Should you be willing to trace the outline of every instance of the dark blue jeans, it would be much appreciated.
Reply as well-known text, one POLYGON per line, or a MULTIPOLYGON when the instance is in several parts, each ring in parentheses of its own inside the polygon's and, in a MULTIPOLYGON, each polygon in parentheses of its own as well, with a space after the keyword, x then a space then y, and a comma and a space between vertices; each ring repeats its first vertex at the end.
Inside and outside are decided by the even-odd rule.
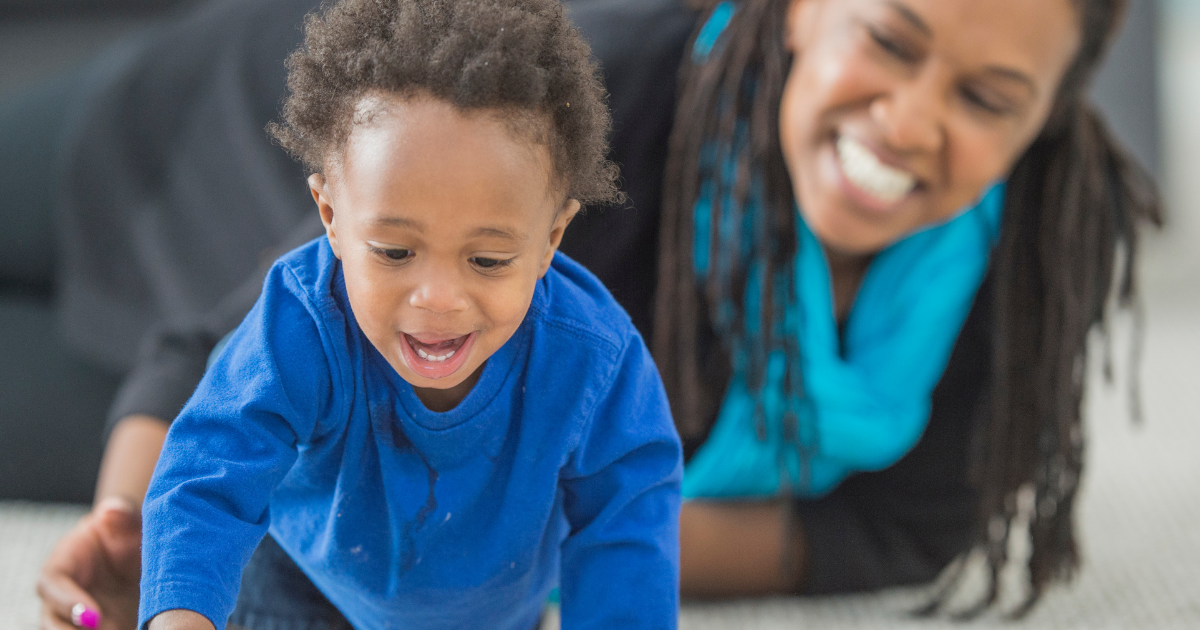
POLYGON ((228 621, 230 630, 349 630, 354 628, 324 596, 272 537, 268 533, 255 551, 243 572, 240 591, 235 609, 228 621))
POLYGON ((324 596, 271 536, 267 534, 256 549, 243 573, 237 604, 229 620, 230 628, 238 626, 251 630, 352 630, 352 626, 324 596))

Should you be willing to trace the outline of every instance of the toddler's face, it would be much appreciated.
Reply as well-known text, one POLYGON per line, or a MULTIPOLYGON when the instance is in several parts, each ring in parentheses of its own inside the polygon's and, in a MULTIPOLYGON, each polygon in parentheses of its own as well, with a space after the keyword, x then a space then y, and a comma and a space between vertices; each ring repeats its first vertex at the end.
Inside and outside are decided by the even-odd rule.
POLYGON ((795 56, 785 84, 780 116, 781 146, 799 205, 807 223, 825 245, 843 253, 860 254, 876 252, 922 226, 948 218, 978 197, 988 184, 1003 177, 1044 125, 1060 82, 1080 43, 1078 17, 1071 0, 793 0, 788 19, 788 46, 795 56))
POLYGON ((538 279, 545 275, 565 228, 580 206, 553 185, 550 156, 545 146, 520 138, 497 112, 461 112, 445 102, 427 97, 373 96, 361 101, 346 148, 337 162, 309 179, 332 249, 342 262, 348 297, 356 319, 369 340, 432 410, 453 408, 472 387, 485 361, 510 338, 524 319, 538 279))

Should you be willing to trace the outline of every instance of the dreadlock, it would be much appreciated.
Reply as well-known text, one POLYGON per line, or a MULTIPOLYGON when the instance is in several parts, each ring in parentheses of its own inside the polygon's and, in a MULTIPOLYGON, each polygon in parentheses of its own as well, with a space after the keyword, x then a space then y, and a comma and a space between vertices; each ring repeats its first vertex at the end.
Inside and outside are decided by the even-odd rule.
MULTIPOLYGON (((1031 543, 1028 596, 1014 614, 1023 615, 1037 602, 1048 583, 1072 577, 1080 564, 1074 529, 1074 502, 1083 466, 1082 402, 1088 332, 1106 329, 1106 303, 1115 288, 1119 306, 1138 312, 1134 285, 1138 222, 1161 223, 1158 194, 1148 174, 1116 143, 1086 97, 1086 88, 1126 8, 1127 0, 1073 0, 1081 22, 1081 47, 1062 81, 1048 122, 1008 175, 1003 224, 990 273, 994 290, 992 373, 987 408, 976 429, 971 474, 979 492, 975 546, 983 550, 990 579, 986 595, 969 614, 979 613, 997 601, 999 571, 1007 562, 1007 548, 1019 510, 1018 493, 1033 495, 1026 533, 1031 543)), ((783 31, 789 0, 741 0, 723 35, 704 63, 685 63, 681 71, 681 93, 669 150, 662 216, 654 349, 684 444, 697 445, 710 428, 729 377, 728 346, 713 352, 713 338, 744 322, 743 296, 748 283, 759 291, 763 332, 749 349, 749 382, 762 382, 763 357, 776 348, 787 351, 789 370, 799 373, 795 344, 770 333, 773 305, 794 297, 794 287, 768 281, 749 283, 750 272, 769 278, 795 254, 793 192, 779 145, 779 105, 790 62, 783 31), (713 186, 708 259, 715 262, 698 290, 693 265, 693 207, 704 186, 713 186), (743 247, 716 228, 726 220, 742 226, 751 194, 761 194, 748 260, 761 262, 755 266, 727 253, 743 247), (734 164, 732 178, 710 177, 712 165, 734 164)), ((944 588, 923 611, 938 611, 954 591, 944 588)), ((795 395, 798 378, 787 378, 795 395)))
MULTIPOLYGON (((770 280, 795 254, 793 192, 781 151, 778 127, 779 108, 788 66, 781 27, 788 3, 771 0, 744 0, 707 64, 685 64, 681 72, 681 94, 669 146, 660 232, 659 280, 655 313, 654 349, 682 439, 693 444, 705 432, 728 379, 727 359, 705 356, 703 379, 699 353, 715 345, 695 343, 743 324, 742 296, 748 283, 746 259, 764 260, 760 273, 770 280), (693 265, 694 228, 691 212, 706 172, 730 162, 736 169, 731 198, 719 192, 712 195, 710 253, 714 271, 708 274, 703 296, 696 293, 693 265), (720 224, 743 225, 752 178, 761 178, 761 215, 749 217, 755 224, 748 257, 729 256, 743 245, 723 242, 720 224), (738 304, 734 313, 712 313, 719 331, 703 329, 697 315, 710 304, 738 304)), ((748 350, 751 366, 749 377, 752 390, 762 383, 765 358, 772 346, 781 346, 770 324, 777 298, 773 294, 771 281, 757 284, 769 299, 763 300, 760 342, 748 350)), ((796 366, 795 356, 788 352, 788 366, 796 366)))

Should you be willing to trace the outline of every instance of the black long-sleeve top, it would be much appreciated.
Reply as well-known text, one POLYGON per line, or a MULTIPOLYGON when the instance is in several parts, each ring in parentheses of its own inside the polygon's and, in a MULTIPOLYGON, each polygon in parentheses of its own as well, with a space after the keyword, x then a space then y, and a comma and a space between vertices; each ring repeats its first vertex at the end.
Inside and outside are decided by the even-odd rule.
MULTIPOLYGON (((110 423, 135 412, 169 420, 175 416, 202 376, 208 355, 220 338, 235 327, 257 298, 265 266, 279 254, 322 233, 301 169, 268 140, 263 128, 277 113, 285 92, 284 56, 300 44, 302 15, 315 7, 315 0, 222 0, 97 64, 92 97, 81 115, 68 169, 70 192, 64 204, 64 324, 79 350, 131 370, 110 413, 110 423)), ((970 544, 976 498, 967 480, 973 421, 986 390, 989 341, 985 285, 934 396, 932 420, 918 446, 900 462, 884 471, 854 475, 826 498, 795 504, 808 551, 807 590, 814 593, 860 590, 928 580, 970 544)), ((588 208, 569 228, 561 249, 593 271, 612 291, 646 338, 650 340, 662 179, 674 109, 676 73, 697 15, 675 0, 569 0, 569 16, 591 43, 609 92, 614 121, 611 158, 620 165, 629 204, 619 208, 588 208)))

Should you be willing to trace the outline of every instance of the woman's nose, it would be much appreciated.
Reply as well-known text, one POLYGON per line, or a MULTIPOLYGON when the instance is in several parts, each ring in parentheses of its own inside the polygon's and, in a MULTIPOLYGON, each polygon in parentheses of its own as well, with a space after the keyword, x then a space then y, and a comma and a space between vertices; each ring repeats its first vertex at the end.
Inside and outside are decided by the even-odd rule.
POLYGON ((904 153, 922 152, 935 154, 941 150, 944 142, 945 103, 942 96, 945 92, 935 70, 928 69, 893 87, 889 93, 875 100, 870 107, 872 117, 884 132, 885 139, 892 149, 904 153))

